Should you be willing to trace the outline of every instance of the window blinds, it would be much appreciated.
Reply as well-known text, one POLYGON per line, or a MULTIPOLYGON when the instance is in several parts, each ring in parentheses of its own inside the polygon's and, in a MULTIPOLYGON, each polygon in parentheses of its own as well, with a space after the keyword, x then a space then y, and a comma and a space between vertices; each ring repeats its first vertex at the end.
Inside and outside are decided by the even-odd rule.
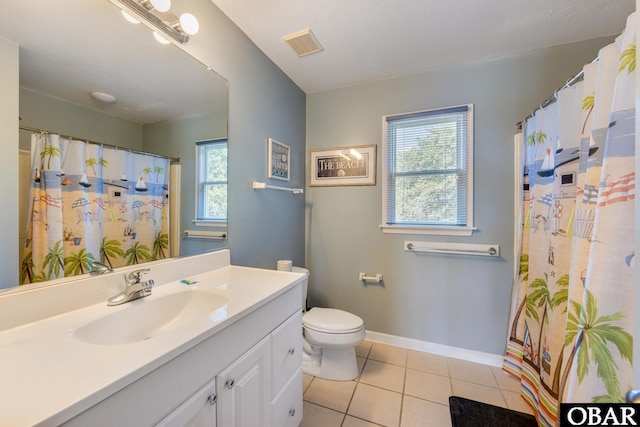
POLYGON ((470 105, 387 117, 387 195, 386 224, 467 226, 467 205, 470 175, 469 142, 469 119, 470 105))

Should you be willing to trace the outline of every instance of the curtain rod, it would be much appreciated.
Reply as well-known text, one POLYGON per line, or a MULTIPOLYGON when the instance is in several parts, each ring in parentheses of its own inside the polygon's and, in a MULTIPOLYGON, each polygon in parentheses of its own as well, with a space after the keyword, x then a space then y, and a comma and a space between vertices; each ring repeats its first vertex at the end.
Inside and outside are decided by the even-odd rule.
MULTIPOLYGON (((571 86, 583 80, 584 78, 584 68, 576 74, 567 81, 564 85, 559 88, 548 98, 544 101, 528 115, 521 121, 517 122, 515 126, 519 129, 522 129, 522 124, 535 115, 536 112, 552 104, 557 101, 557 96, 558 92, 571 86)), ((597 57, 590 62, 592 63, 598 61, 600 57, 597 57)))
POLYGON ((105 147, 112 148, 117 150, 121 150, 137 154, 146 155, 154 157, 163 158, 167 158, 171 161, 180 162, 180 158, 176 158, 137 150, 104 143, 99 142, 75 137, 61 134, 57 132, 51 132, 44 130, 21 125, 20 125, 18 129, 31 132, 57 134, 64 138, 75 140, 98 145, 105 147))

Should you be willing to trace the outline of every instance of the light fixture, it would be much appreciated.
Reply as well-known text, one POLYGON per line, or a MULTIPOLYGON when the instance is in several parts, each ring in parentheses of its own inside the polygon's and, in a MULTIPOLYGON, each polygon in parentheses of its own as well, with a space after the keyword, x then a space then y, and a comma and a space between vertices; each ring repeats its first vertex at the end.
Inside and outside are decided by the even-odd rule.
POLYGON ((189 13, 181 13, 179 20, 179 25, 183 31, 190 35, 193 35, 197 33, 199 29, 199 22, 193 14, 189 13))
POLYGON ((155 9, 160 12, 168 12, 171 6, 171 1, 169 0, 149 0, 149 2, 153 7, 155 9))
POLYGON ((180 43, 185 43, 189 40, 189 36, 197 33, 199 29, 199 24, 197 18, 193 15, 189 13, 182 13, 179 19, 170 9, 171 5, 171 0, 110 0, 128 14, 133 14, 142 19, 142 21, 154 31, 154 38, 164 44, 169 40, 164 35, 180 43), (162 37, 159 33, 163 33, 162 37))
POLYGON ((97 91, 93 91, 89 93, 95 99, 104 103, 112 103, 116 102, 116 98, 112 95, 104 92, 97 91))

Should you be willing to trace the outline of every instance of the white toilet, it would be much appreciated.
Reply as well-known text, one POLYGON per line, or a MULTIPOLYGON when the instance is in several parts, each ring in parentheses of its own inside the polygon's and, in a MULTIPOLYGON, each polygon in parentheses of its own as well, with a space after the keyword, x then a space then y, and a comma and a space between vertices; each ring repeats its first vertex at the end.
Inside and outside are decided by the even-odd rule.
MULTIPOLYGON (((331 380, 354 380, 358 375, 358 369, 356 360, 355 347, 364 341, 365 335, 364 323, 361 318, 351 313, 336 309, 326 308, 312 308, 302 316, 303 330, 303 372, 309 375, 331 380)), ((294 272, 307 274, 303 283, 302 306, 305 311, 308 285, 308 270, 301 268, 293 267, 294 272)))

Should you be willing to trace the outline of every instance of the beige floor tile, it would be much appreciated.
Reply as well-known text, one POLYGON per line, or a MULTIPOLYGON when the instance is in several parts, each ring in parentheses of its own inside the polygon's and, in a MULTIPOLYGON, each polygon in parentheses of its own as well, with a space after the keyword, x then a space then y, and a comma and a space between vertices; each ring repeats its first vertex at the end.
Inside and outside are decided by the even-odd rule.
POLYGON ((504 372, 501 368, 495 367, 491 367, 492 371, 500 389, 506 390, 514 392, 520 392, 521 385, 519 380, 512 376, 504 372))
POLYGON ((459 359, 448 358, 447 361, 451 378, 453 378, 465 381, 497 388, 498 386, 490 366, 459 359))
POLYGON ((369 355, 369 359, 401 366, 406 366, 406 363, 408 350, 404 348, 390 345, 382 343, 374 342, 369 355))
POLYGON ((501 390, 503 396, 506 402, 508 408, 517 411, 527 413, 533 415, 533 411, 530 406, 526 403, 519 392, 514 392, 506 390, 501 390))
POLYGON ((407 369, 405 384, 405 395, 409 395, 441 404, 448 405, 448 400, 451 395, 451 381, 449 377, 434 374, 410 369, 407 369))
POLYGON ((340 427, 344 418, 344 414, 330 409, 307 402, 303 402, 303 418, 300 427, 340 427))
POLYGON ((368 421, 357 418, 347 415, 342 425, 342 427, 377 427, 381 425, 369 422, 368 421))
POLYGON ((506 403, 499 389, 479 384, 453 379, 451 381, 453 395, 486 403, 502 407, 506 407, 506 403))
POLYGON ((361 375, 367 359, 362 357, 356 357, 358 372, 359 377, 361 375))
POLYGON ((362 357, 367 358, 369 354, 370 350, 372 346, 372 342, 367 340, 365 340, 355 348, 357 357, 362 357))
POLYGON ((408 350, 407 367, 413 369, 433 373, 440 375, 448 376, 449 372, 447 362, 447 358, 444 356, 413 350, 408 350))
POLYGON ((395 427, 399 425, 400 414, 402 398, 402 394, 360 383, 358 383, 350 406, 347 414, 378 424, 395 427))
POLYGON ((360 382, 390 390, 402 393, 403 392, 405 376, 405 367, 380 362, 373 360, 368 360, 360 377, 360 382))
POLYGON ((451 427, 451 421, 449 407, 444 405, 419 399, 411 396, 405 396, 403 400, 401 421, 400 426, 403 427, 451 427))
POLYGON ((333 381, 322 379, 316 377, 309 386, 304 394, 304 400, 322 406, 342 412, 346 412, 354 392, 357 383, 353 381, 333 381))
POLYGON ((313 380, 314 378, 313 376, 305 374, 303 374, 303 393, 304 393, 313 380))

